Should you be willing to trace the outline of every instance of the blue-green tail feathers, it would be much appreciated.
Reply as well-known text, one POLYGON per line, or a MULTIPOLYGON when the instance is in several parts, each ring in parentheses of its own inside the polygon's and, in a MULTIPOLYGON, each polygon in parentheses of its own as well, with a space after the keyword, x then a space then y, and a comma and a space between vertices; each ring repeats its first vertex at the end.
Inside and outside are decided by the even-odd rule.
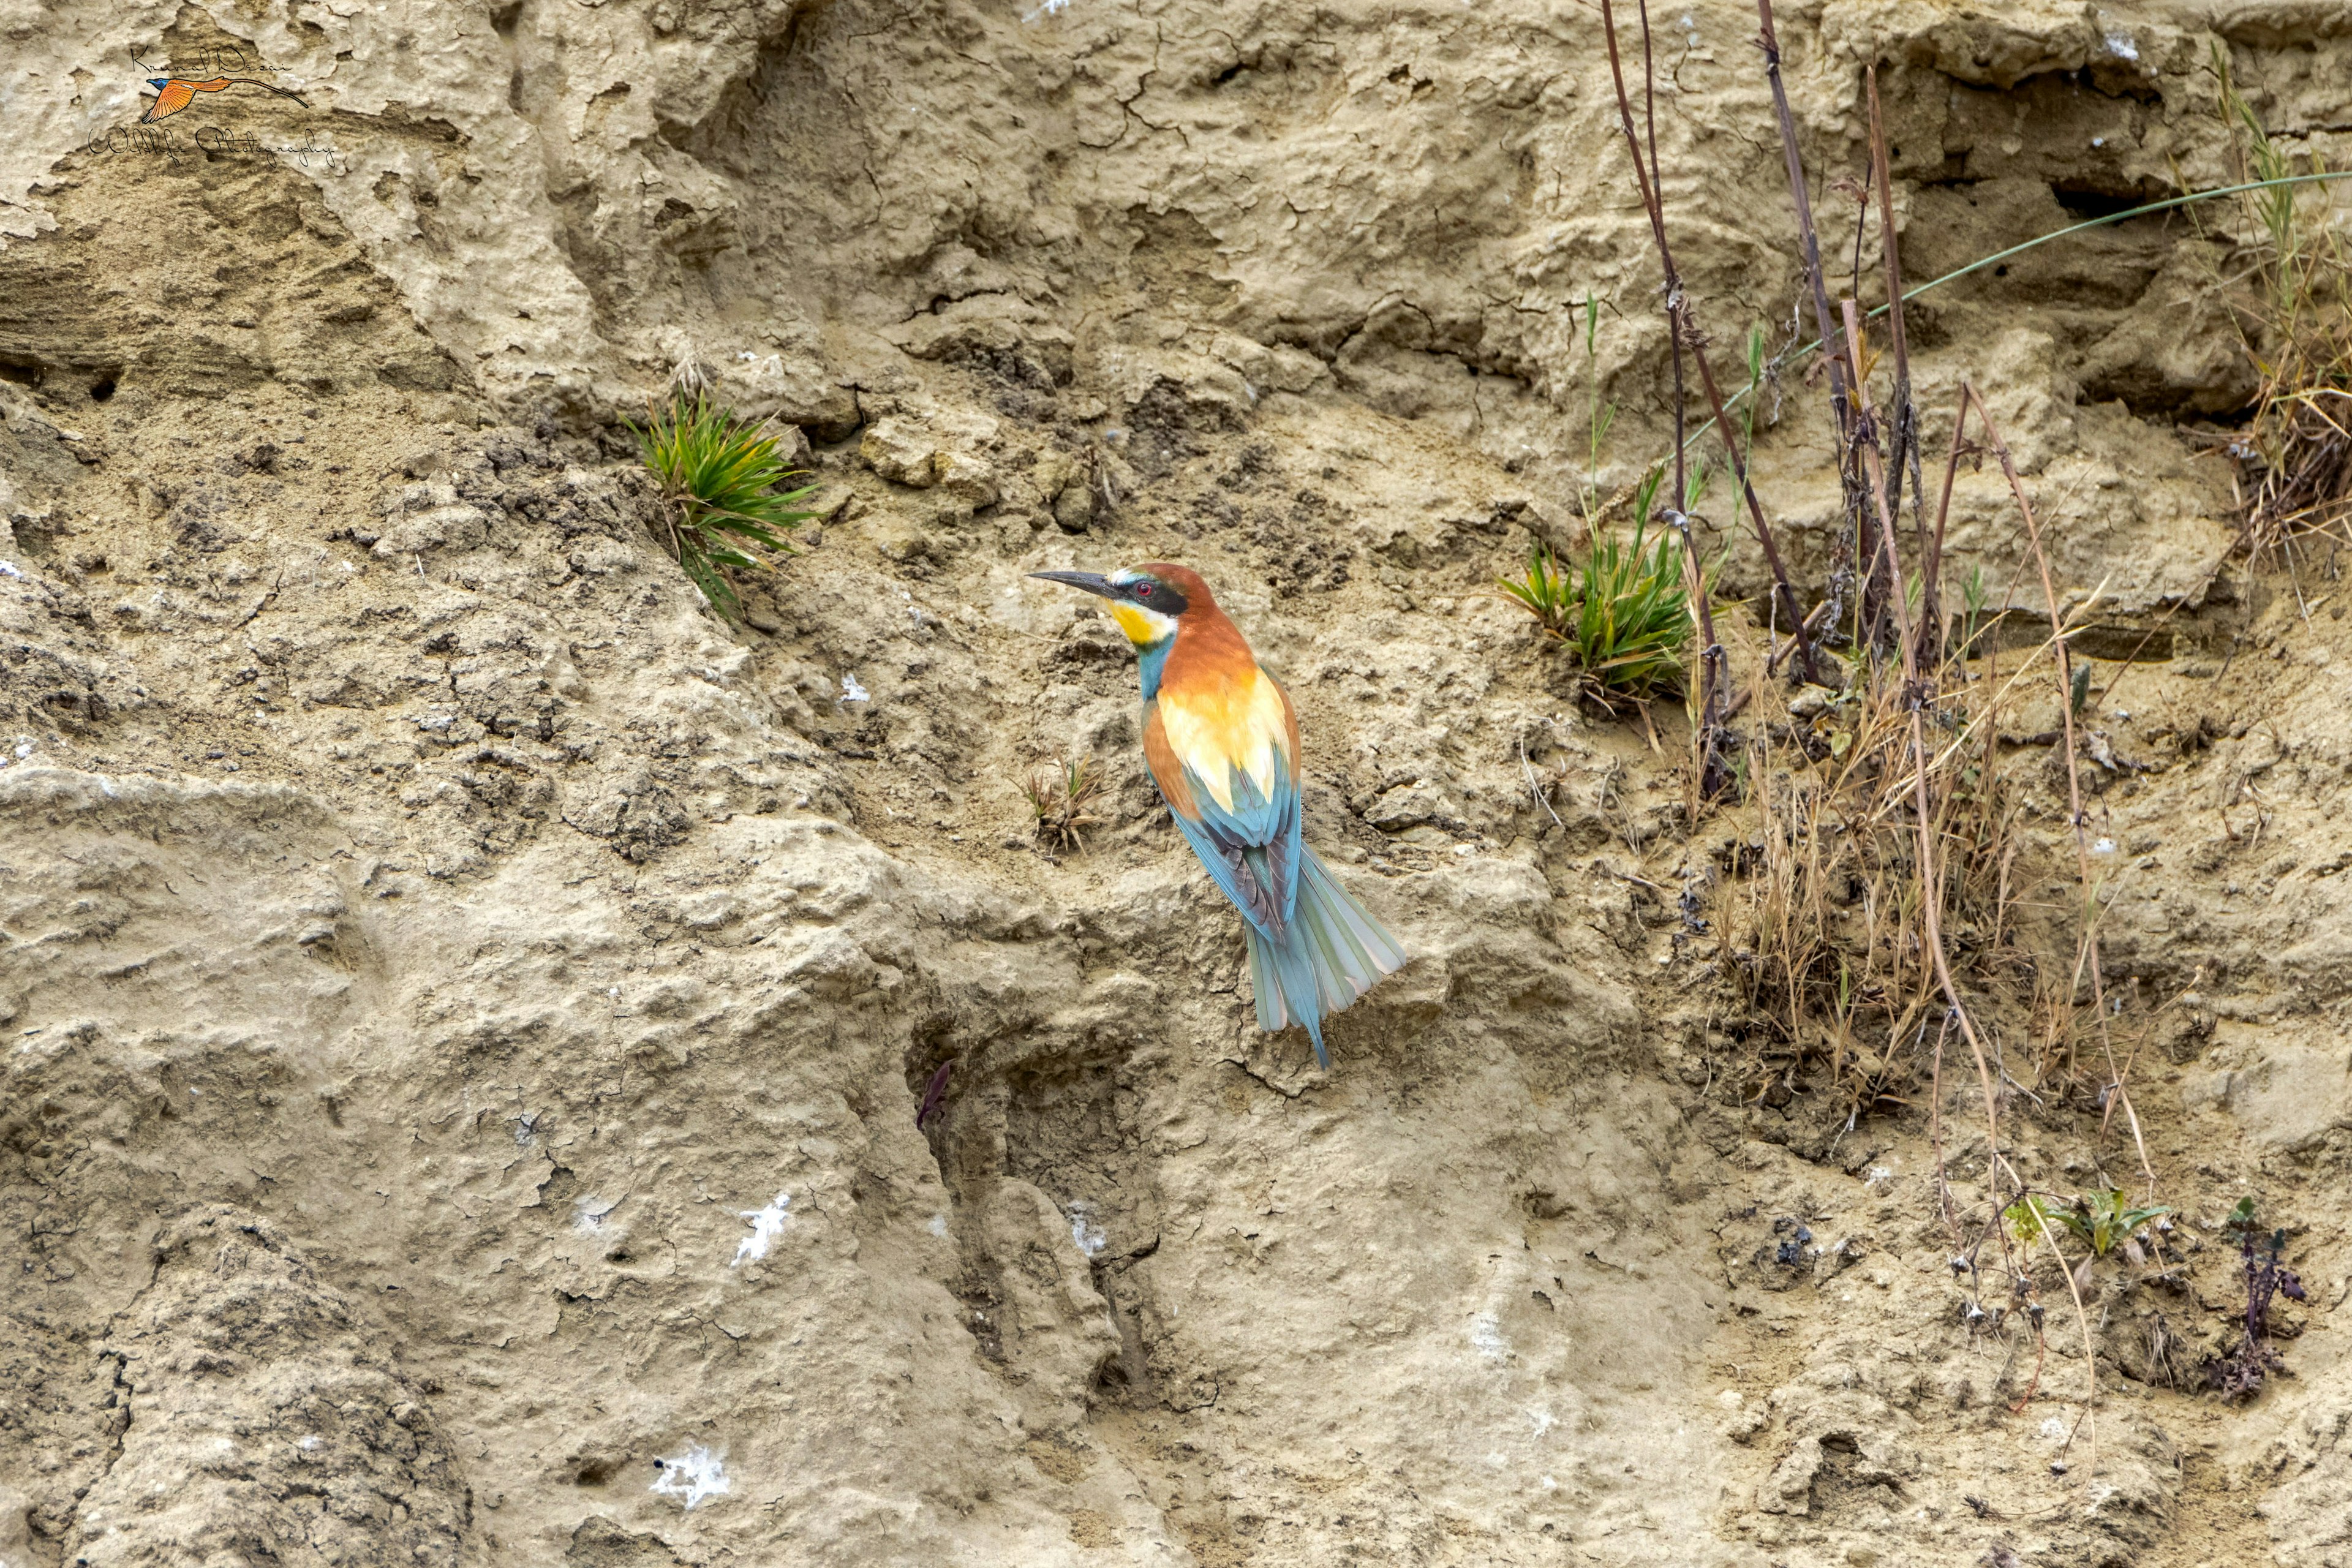
POLYGON ((1246 921, 1254 993, 1261 1027, 1274 1032, 1295 1023, 1307 1028, 1321 1067, 1330 1065, 1320 1028, 1324 1018, 1347 1007, 1383 977, 1404 965, 1408 957, 1400 943, 1335 879, 1313 850, 1302 848, 1297 878, 1296 910, 1284 944, 1277 946, 1246 921))

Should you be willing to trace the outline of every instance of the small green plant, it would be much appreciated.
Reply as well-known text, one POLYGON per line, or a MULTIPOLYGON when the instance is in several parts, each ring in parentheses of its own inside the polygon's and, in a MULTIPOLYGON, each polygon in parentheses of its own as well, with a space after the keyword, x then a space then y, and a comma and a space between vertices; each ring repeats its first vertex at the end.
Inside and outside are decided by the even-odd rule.
POLYGON ((631 424, 644 460, 660 485, 665 499, 663 542, 712 606, 731 622, 740 619, 740 599, 730 574, 737 570, 772 570, 769 555, 793 552, 785 533, 815 514, 793 507, 813 492, 814 485, 779 492, 777 486, 798 476, 779 456, 779 439, 759 425, 709 401, 706 394, 679 392, 666 408, 650 408, 645 426, 631 424))
POLYGON ((1691 637, 1689 602, 1684 581, 1680 541, 1669 533, 1649 542, 1645 521, 1661 472, 1654 469, 1643 485, 1635 513, 1642 519, 1626 542, 1607 532, 1597 536, 1582 573, 1540 544, 1532 552, 1523 577, 1500 579, 1501 589, 1532 616, 1545 633, 1570 644, 1587 681, 1589 696, 1606 707, 1617 697, 1639 699, 1678 686, 1684 674, 1683 656, 1691 637))
POLYGON ((1530 552, 1527 572, 1522 579, 1498 579, 1500 587, 1536 618, 1542 630, 1550 636, 1565 637, 1578 613, 1573 564, 1563 571, 1549 546, 1539 544, 1530 552))
POLYGON ((1752 323, 1746 343, 1747 384, 1742 395, 1745 405, 1742 415, 1741 468, 1746 469, 1752 461, 1755 422, 1768 368, 1766 353, 1767 340, 1764 326, 1752 323))
POLYGON ((1089 810, 1106 788, 1102 780, 1084 759, 1067 763, 1056 759, 1034 771, 1023 788, 1034 812, 1036 837, 1050 847, 1076 850, 1084 848, 1083 829, 1105 820, 1089 810))
POLYGON ((2029 1194, 2010 1205, 2004 1215, 2021 1241, 2031 1244, 2054 1226, 2064 1226, 2087 1243, 2095 1256, 2104 1258, 2147 1226, 2172 1212, 2167 1207, 2129 1205, 2120 1189, 2080 1194, 2070 1208, 2051 1199, 2029 1194))
POLYGON ((1587 363, 1589 445, 1587 470, 1578 499, 1588 530, 1596 527, 1601 508, 1600 468, 1605 445, 1619 407, 1613 400, 1603 404, 1601 390, 1601 375, 1597 362, 1597 331, 1600 306, 1597 297, 1589 293, 1581 303, 1584 319, 1584 348, 1587 363))

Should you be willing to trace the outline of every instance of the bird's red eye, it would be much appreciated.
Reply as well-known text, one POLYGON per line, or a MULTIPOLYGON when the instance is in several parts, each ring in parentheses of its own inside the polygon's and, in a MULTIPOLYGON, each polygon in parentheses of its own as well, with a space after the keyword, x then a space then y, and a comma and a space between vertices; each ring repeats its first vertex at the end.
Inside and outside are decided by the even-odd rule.
POLYGON ((1154 591, 1152 584, 1145 584, 1138 586, 1135 590, 1136 595, 1139 598, 1149 598, 1154 591))

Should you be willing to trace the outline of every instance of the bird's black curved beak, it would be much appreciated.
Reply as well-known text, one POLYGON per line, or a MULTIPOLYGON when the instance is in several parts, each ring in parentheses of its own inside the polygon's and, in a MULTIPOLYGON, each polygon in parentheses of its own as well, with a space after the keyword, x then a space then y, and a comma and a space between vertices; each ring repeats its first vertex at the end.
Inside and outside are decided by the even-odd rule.
POLYGON ((1073 572, 1044 572, 1028 574, 1033 578, 1063 584, 1107 598, 1120 596, 1120 591, 1100 574, 1073 572))

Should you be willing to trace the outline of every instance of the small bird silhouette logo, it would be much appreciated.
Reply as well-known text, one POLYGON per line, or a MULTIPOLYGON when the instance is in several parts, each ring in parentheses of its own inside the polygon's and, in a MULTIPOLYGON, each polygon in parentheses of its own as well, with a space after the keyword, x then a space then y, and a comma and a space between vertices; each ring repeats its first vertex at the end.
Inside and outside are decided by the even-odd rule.
POLYGON ((275 94, 291 99, 308 108, 308 102, 297 93, 254 79, 223 77, 203 81, 174 78, 150 78, 147 84, 157 89, 157 96, 142 114, 139 124, 151 123, 176 113, 188 106, 196 92, 219 92, 234 85, 252 85, 275 94))
POLYGON ((1146 763, 1176 824, 1219 889, 1244 917, 1256 1010, 1263 1029, 1304 1026, 1322 1068, 1329 1067, 1321 1024, 1409 961, 1403 948, 1337 880, 1302 837, 1300 738, 1296 712, 1285 689, 1261 669, 1243 636, 1216 605, 1207 584, 1192 570, 1171 563, 1150 563, 1108 575, 1067 572, 1032 574, 1108 599, 1109 612, 1139 654, 1146 763))

